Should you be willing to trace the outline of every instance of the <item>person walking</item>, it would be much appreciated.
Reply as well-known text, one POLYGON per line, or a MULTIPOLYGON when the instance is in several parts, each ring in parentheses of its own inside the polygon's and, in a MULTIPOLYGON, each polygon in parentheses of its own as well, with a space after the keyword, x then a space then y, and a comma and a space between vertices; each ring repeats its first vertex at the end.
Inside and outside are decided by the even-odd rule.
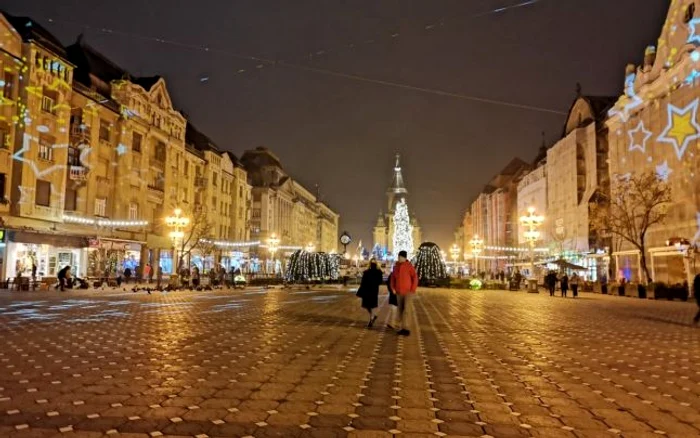
POLYGON ((574 299, 578 296, 578 290, 580 278, 577 273, 574 273, 571 278, 570 283, 571 288, 574 299))
POLYGON ((362 302, 361 306, 369 312, 369 321, 366 327, 371 328, 374 324, 377 318, 375 314, 375 310, 378 306, 378 300, 379 288, 383 281, 383 275, 375 260, 371 260, 369 268, 363 272, 360 286, 358 289, 357 296, 361 298, 362 302))
POLYGON ((143 271, 143 278, 146 282, 148 285, 151 282, 153 274, 153 270, 150 264, 151 263, 147 263, 143 271))
POLYGON ((60 291, 65 291, 65 286, 66 288, 67 281, 70 277, 70 271, 71 267, 70 266, 66 266, 60 270, 57 275, 58 280, 59 284, 56 287, 56 289, 60 289, 60 291))
POLYGON ((398 253, 398 260, 393 269, 391 279, 391 288, 397 294, 399 326, 398 335, 410 336, 409 323, 411 312, 413 295, 415 295, 418 284, 418 278, 415 270, 413 266, 407 259, 407 252, 403 250, 398 253))
POLYGON ((132 276, 132 271, 130 267, 126 267, 124 271, 124 274, 125 284, 129 284, 131 276, 132 276))
POLYGON ((700 320, 700 273, 695 276, 693 283, 693 293, 698 307, 698 311, 696 315, 693 320, 696 325, 700 320))
POLYGON ((557 281, 556 274, 552 271, 551 271, 546 275, 545 279, 545 283, 549 291, 550 295, 550 296, 554 296, 556 287, 556 279, 557 281))
POLYGON ((191 281, 192 279, 192 286, 194 289, 198 289, 200 285, 200 274, 198 266, 194 266, 192 270, 191 281))
POLYGON ((567 297, 567 293, 569 288, 569 279, 566 273, 564 272, 560 279, 560 285, 561 289, 562 297, 567 297))

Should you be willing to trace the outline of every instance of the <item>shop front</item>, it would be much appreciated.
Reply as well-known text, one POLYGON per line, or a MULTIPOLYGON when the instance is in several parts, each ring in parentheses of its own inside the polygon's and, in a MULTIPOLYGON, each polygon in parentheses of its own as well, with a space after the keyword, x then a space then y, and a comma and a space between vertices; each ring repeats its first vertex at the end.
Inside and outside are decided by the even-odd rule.
POLYGON ((33 267, 35 267, 37 280, 46 277, 56 277, 58 271, 66 266, 71 266, 71 271, 75 275, 82 276, 86 274, 87 264, 86 255, 84 251, 87 245, 87 240, 83 237, 78 236, 60 235, 28 231, 10 230, 7 233, 6 251, 5 278, 15 278, 19 276, 28 277, 32 276, 33 267))
POLYGON ((133 276, 140 272, 141 267, 140 265, 141 251, 143 242, 98 237, 89 239, 86 257, 88 261, 87 276, 92 277, 113 277, 123 274, 126 269, 130 270, 133 276))

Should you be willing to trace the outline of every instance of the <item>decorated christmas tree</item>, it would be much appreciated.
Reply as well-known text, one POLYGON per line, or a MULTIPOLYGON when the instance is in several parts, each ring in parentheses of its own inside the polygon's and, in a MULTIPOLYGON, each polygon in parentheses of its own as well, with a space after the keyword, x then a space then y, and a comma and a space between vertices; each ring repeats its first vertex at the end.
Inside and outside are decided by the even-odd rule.
POLYGON ((420 285, 438 285, 448 278, 445 262, 442 258, 440 248, 434 243, 430 242, 426 242, 421 244, 415 257, 412 261, 419 279, 420 285))
POLYGON ((393 253, 395 258, 399 251, 407 251, 409 259, 412 255, 414 250, 413 236, 413 231, 410 219, 407 205, 404 199, 397 203, 395 210, 394 217, 393 253))
POLYGON ((287 282, 296 282, 319 281, 337 280, 339 277, 340 259, 340 255, 336 254, 317 253, 298 250, 291 255, 287 266, 285 277, 287 282))

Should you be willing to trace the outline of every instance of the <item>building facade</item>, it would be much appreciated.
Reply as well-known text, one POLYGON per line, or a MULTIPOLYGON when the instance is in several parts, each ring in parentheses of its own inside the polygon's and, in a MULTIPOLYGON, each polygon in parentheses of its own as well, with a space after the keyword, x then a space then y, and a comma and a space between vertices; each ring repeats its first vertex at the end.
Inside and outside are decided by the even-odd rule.
POLYGON ((160 77, 134 77, 85 43, 80 37, 74 45, 65 47, 43 27, 29 18, 0 14, 0 59, 3 69, 0 115, 0 190, 3 194, 0 209, 4 244, 0 274, 4 278, 30 275, 35 265, 38 277, 52 278, 64 266, 71 266, 75 275, 83 277, 113 276, 127 267, 136 270, 148 263, 168 274, 173 270, 172 243, 163 219, 179 207, 188 215, 199 205, 215 212, 207 238, 224 240, 247 237, 249 187, 246 172, 231 154, 186 141, 187 119, 173 107, 165 80, 160 77))
MULTIPOLYGON (((675 0, 671 4, 656 47, 650 45, 644 54, 644 62, 641 66, 629 65, 625 72, 624 91, 609 114, 607 125, 609 132, 610 152, 609 156, 611 181, 614 187, 619 178, 643 172, 653 172, 670 186, 672 204, 665 222, 650 229, 646 240, 648 251, 647 257, 653 280, 675 283, 691 278, 695 273, 694 267, 697 256, 693 253, 688 257, 674 248, 669 248, 665 242, 675 238, 697 243, 700 239, 700 123, 698 116, 700 101, 700 37, 697 32, 700 21, 700 2, 696 0, 675 0)), ((640 279, 639 251, 627 242, 616 239, 613 245, 617 267, 614 275, 635 281, 640 279)))
POLYGON ((301 184, 290 177, 283 168, 279 159, 272 151, 264 147, 246 151, 241 158, 241 162, 247 172, 251 186, 251 205, 250 238, 264 243, 273 236, 279 239, 282 250, 288 252, 298 249, 312 248, 316 251, 327 252, 337 252, 339 215, 301 184))

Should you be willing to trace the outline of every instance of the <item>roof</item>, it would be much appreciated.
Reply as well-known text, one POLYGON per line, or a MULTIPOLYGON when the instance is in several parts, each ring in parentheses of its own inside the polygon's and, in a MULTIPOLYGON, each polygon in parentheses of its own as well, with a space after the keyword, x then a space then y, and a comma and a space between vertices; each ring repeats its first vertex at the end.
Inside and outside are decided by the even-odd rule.
POLYGON ((89 87, 93 86, 90 76, 92 74, 108 84, 112 81, 125 79, 142 87, 148 91, 153 87, 161 77, 160 76, 138 77, 134 77, 127 71, 86 43, 82 34, 78 38, 75 43, 66 48, 68 59, 77 66, 74 76, 75 80, 84 84, 89 87))
POLYGON ((22 38, 25 41, 33 41, 60 56, 66 58, 66 49, 60 41, 52 34, 42 26, 35 21, 28 17, 14 16, 2 11, 2 13, 22 38))
POLYGON ((223 152, 227 155, 234 165, 234 167, 244 168, 243 167, 243 165, 236 155, 229 151, 225 151, 223 152))
POLYGON ((221 152, 216 144, 207 136, 200 131, 196 129, 192 123, 189 120, 187 123, 185 137, 185 142, 190 144, 194 146, 197 150, 204 151, 212 151, 216 153, 220 154, 221 152))
POLYGON ((503 169, 498 175, 515 175, 519 173, 523 168, 530 166, 526 162, 521 159, 517 157, 511 160, 503 169))
POLYGON ((246 169, 257 169, 268 166, 273 166, 282 169, 281 163, 278 157, 274 153, 264 146, 259 146, 254 149, 245 151, 240 160, 246 169))
MULTIPOLYGON (((569 108, 563 129, 562 138, 566 137, 569 132, 567 132, 572 112, 579 100, 582 99, 589 105, 595 123, 602 123, 606 118, 609 110, 614 106, 618 99, 618 96, 600 96, 578 95, 574 100, 569 108)), ((590 120, 586 121, 582 121, 584 126, 590 122, 590 120)))
POLYGON ((392 181, 392 182, 388 191, 397 194, 405 194, 408 192, 405 186, 402 174, 400 163, 400 154, 396 154, 396 159, 392 181))

